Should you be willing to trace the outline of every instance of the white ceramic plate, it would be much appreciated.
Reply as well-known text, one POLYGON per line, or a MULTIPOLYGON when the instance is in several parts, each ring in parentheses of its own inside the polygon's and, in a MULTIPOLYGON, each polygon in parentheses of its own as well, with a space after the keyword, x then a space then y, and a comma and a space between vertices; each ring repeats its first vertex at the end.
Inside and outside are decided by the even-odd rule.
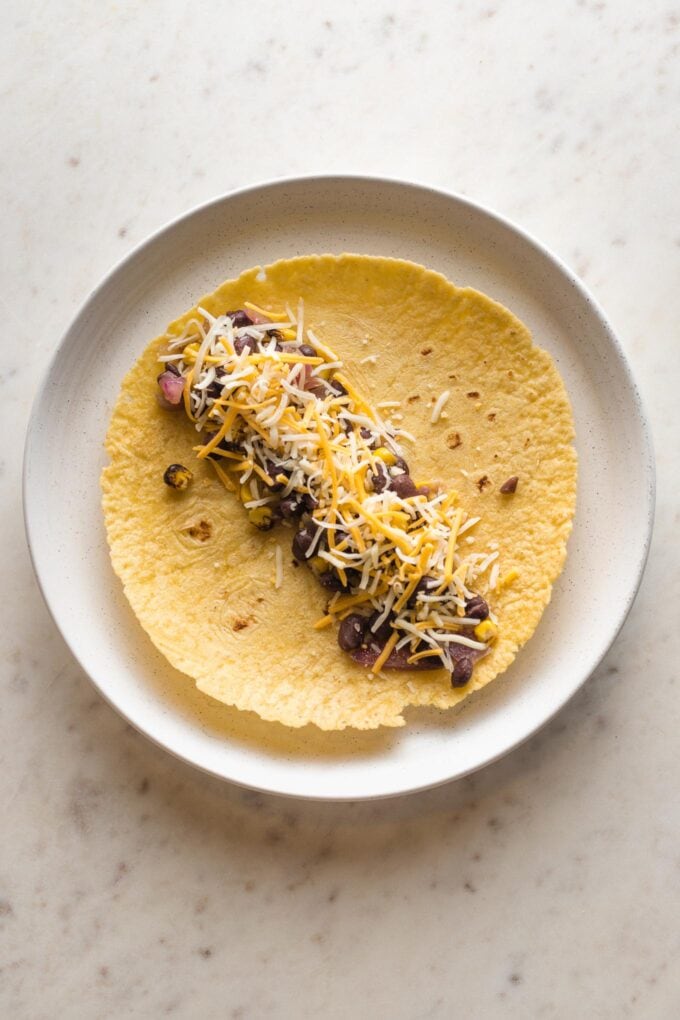
POLYGON ((373 798, 417 790, 461 776, 495 759, 528 737, 565 703, 593 671, 621 627, 637 590, 647 553, 653 517, 654 477, 651 445, 639 396, 619 344, 599 309, 573 275, 542 246, 508 222, 462 198, 425 187, 381 179, 324 177, 277 181, 233 193, 197 209, 155 234, 115 268, 88 300, 60 344, 34 408, 27 439, 24 486, 27 533, 42 592, 67 643, 102 694, 138 729, 179 757, 218 776, 261 790, 296 796, 335 799, 373 798), (99 474, 104 461, 103 440, 120 380, 148 341, 199 296, 251 265, 302 254, 346 251, 407 258, 440 271, 457 284, 475 286, 509 307, 530 327, 537 343, 551 351, 565 380, 574 408, 580 466, 578 507, 565 570, 536 633, 508 672, 457 711, 410 710, 402 730, 324 734, 312 727, 297 732, 227 708, 196 692, 191 680, 174 671, 149 642, 128 605, 109 562, 100 506, 99 474))

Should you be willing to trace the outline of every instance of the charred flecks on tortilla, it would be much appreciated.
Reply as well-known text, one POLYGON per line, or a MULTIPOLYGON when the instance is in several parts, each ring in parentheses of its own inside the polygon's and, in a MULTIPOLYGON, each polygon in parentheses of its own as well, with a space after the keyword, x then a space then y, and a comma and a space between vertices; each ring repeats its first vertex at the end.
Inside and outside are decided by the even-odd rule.
MULTIPOLYGON (((302 301, 295 316, 291 311, 267 312, 251 304, 216 317, 201 309, 160 358, 165 367, 158 377, 160 403, 168 409, 183 407, 204 442, 195 448, 199 460, 209 458, 226 487, 240 498, 252 524, 265 531, 279 522, 296 527, 291 547, 296 560, 309 566, 330 597, 325 614, 314 624, 319 629, 338 622, 338 643, 355 661, 377 672, 383 668, 426 670, 446 666, 454 687, 465 686, 471 679, 475 661, 484 655, 497 634, 497 622, 487 603, 473 588, 481 583, 491 590, 498 573, 498 552, 465 552, 458 542, 479 521, 459 507, 457 494, 414 482, 399 441, 414 438, 379 415, 342 375, 342 361, 304 325, 302 301)), ((450 395, 447 390, 440 398, 438 412, 450 395)))

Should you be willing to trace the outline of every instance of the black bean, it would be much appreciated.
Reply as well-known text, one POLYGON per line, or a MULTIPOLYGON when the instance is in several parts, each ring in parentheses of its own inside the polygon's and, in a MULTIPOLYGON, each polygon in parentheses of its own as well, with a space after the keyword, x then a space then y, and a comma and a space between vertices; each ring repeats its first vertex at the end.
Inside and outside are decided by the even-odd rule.
POLYGON ((360 435, 363 439, 368 441, 368 446, 374 448, 380 445, 380 440, 374 434, 371 430, 366 427, 362 426, 359 430, 360 435))
POLYGON ((503 494, 514 494, 516 491, 519 479, 518 476, 510 476, 501 486, 499 491, 503 494))
MULTIPOLYGON (((173 363, 166 363, 164 371, 170 372, 172 374, 178 376, 181 374, 177 366, 173 363)), ((157 380, 160 379, 160 375, 157 376, 157 380)))
POLYGON ((237 443, 224 439, 223 439, 218 443, 217 447, 229 452, 244 454, 243 450, 237 443))
POLYGON ((267 487, 274 492, 279 491, 283 488, 285 483, 276 480, 278 476, 284 475, 287 479, 289 477, 289 473, 282 465, 278 464, 270 459, 266 459, 265 464, 265 470, 272 480, 272 484, 267 487))
POLYGON ((324 588, 331 591, 344 591, 346 590, 340 578, 333 569, 331 569, 319 575, 319 581, 324 588))
POLYGON ((401 457, 397 457, 393 466, 394 469, 397 469, 397 472, 409 474, 409 468, 407 462, 401 457))
POLYGON ((253 321, 245 310, 241 309, 225 313, 231 320, 234 328, 241 328, 253 324, 253 321))
POLYGON ((328 386, 337 394, 341 396, 346 395, 348 391, 346 389, 339 381, 335 379, 328 380, 328 386))
POLYGON ((382 493, 388 485, 390 480, 387 471, 382 463, 376 462, 374 469, 368 472, 367 476, 370 486, 375 493, 382 493))
MULTIPOLYGON (((217 444, 216 450, 221 449, 230 452, 237 453, 241 455, 245 455, 245 451, 236 443, 223 439, 217 444)), ((215 450, 207 455, 208 459, 216 460, 219 464, 224 459, 218 455, 215 450)))
POLYGON ((317 500, 309 493, 302 494, 302 503, 304 507, 307 511, 311 512, 317 508, 319 504, 317 500))
POLYGON ((476 595, 467 601, 465 605, 465 613, 467 617, 472 619, 485 620, 489 615, 489 607, 485 600, 480 596, 476 595))
POLYGON ((391 617, 389 616, 383 621, 375 632, 371 629, 381 614, 380 612, 376 611, 368 618, 367 638, 371 641, 374 641, 382 647, 392 634, 391 617))
POLYGON ((304 504, 298 494, 293 494, 281 500, 279 504, 279 509, 283 517, 289 520, 298 517, 304 512, 305 508, 304 504))
POLYGON ((392 478, 390 484, 389 488, 396 493, 399 498, 405 499, 415 495, 417 492, 417 487, 410 475, 404 473, 392 478))
POLYGON ((360 647, 362 643, 366 624, 366 617, 356 614, 349 614, 340 624, 338 635, 338 644, 343 651, 351 651, 360 647))
POLYGON ((293 539, 292 546, 292 552, 296 559, 301 562, 305 562, 307 553, 313 542, 315 537, 315 531, 308 525, 306 525, 296 533, 293 539))
POLYGON ((234 351, 239 355, 247 348, 252 353, 256 352, 259 344, 255 338, 248 336, 243 336, 234 339, 234 351))
POLYGON ((473 662, 471 656, 462 656, 456 660, 451 674, 451 687, 456 688, 465 686, 471 678, 473 670, 473 662))
POLYGON ((311 345, 307 344, 303 344, 298 347, 292 349, 295 350, 301 355, 307 357, 317 357, 317 352, 311 345))
POLYGON ((348 568, 350 569, 345 569, 345 573, 347 581, 349 587, 357 587, 360 585, 362 573, 361 572, 352 568, 348 568))
POLYGON ((408 600, 407 605, 411 607, 416 604, 418 593, 426 594, 433 589, 437 587, 439 582, 433 577, 427 575, 422 577, 408 600))

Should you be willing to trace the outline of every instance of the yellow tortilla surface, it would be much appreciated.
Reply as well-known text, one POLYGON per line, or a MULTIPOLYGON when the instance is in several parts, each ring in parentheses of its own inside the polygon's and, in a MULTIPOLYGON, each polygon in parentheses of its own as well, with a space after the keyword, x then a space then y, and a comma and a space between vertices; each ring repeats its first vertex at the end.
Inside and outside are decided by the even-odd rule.
POLYGON ((291 529, 281 526, 265 534, 251 527, 238 500, 224 489, 209 463, 197 461, 191 448, 200 440, 183 413, 161 411, 156 402, 157 355, 170 338, 179 335, 195 308, 171 324, 166 335, 153 340, 124 380, 105 443, 111 461, 102 474, 103 504, 112 562, 139 622, 171 664, 194 679, 200 690, 223 702, 295 728, 312 723, 325 730, 403 726, 403 709, 413 704, 449 708, 505 670, 537 626, 563 564, 575 506, 577 470, 572 416, 565 388, 549 354, 533 344, 529 331, 510 311, 473 289, 456 287, 439 274, 406 261, 356 255, 324 255, 279 261, 262 272, 255 267, 197 303, 215 315, 241 307, 246 300, 273 309, 305 301, 305 322, 344 359, 346 373, 372 401, 401 401, 402 425, 418 439, 403 446, 417 482, 436 481, 457 490, 468 513, 481 516, 473 548, 484 550, 491 541, 499 542, 501 577, 516 568, 520 579, 489 596, 501 633, 490 654, 476 665, 470 686, 453 691, 446 671, 411 672, 387 671, 377 678, 338 649, 335 626, 317 632, 312 625, 324 612, 325 594, 306 568, 292 566, 291 529), (174 461, 191 467, 195 480, 185 493, 174 492, 162 482, 163 470, 174 461), (280 589, 273 588, 275 544, 284 550, 284 582, 280 589), (432 404, 444 389, 451 394, 441 421, 430 424, 432 404), (520 476, 515 496, 502 496, 498 489, 511 474, 520 476), (359 364, 369 354, 379 355, 375 364, 359 364))

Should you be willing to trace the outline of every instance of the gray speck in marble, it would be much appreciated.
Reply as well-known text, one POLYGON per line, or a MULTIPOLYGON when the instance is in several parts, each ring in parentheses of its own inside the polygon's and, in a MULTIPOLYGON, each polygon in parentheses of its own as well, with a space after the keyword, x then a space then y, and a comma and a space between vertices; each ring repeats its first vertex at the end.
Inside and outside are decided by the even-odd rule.
POLYGON ((123 861, 118 863, 115 874, 113 882, 114 885, 118 884, 124 877, 128 873, 129 869, 127 863, 123 861))
POLYGON ((68 160, 68 165, 74 168, 78 167, 80 164, 80 158, 75 156, 71 156, 68 160))
POLYGON ((551 112, 555 106, 555 101, 554 97, 547 88, 541 87, 536 92, 534 98, 538 109, 544 112, 551 112))
POLYGON ((72 791, 68 806, 68 811, 77 829, 84 834, 89 833, 91 820, 98 810, 100 805, 100 799, 103 791, 100 785, 87 778, 75 779, 72 785, 72 791))
POLYGON ((5 899, 0 899, 0 917, 5 917, 14 916, 14 912, 11 904, 9 900, 5 899))

